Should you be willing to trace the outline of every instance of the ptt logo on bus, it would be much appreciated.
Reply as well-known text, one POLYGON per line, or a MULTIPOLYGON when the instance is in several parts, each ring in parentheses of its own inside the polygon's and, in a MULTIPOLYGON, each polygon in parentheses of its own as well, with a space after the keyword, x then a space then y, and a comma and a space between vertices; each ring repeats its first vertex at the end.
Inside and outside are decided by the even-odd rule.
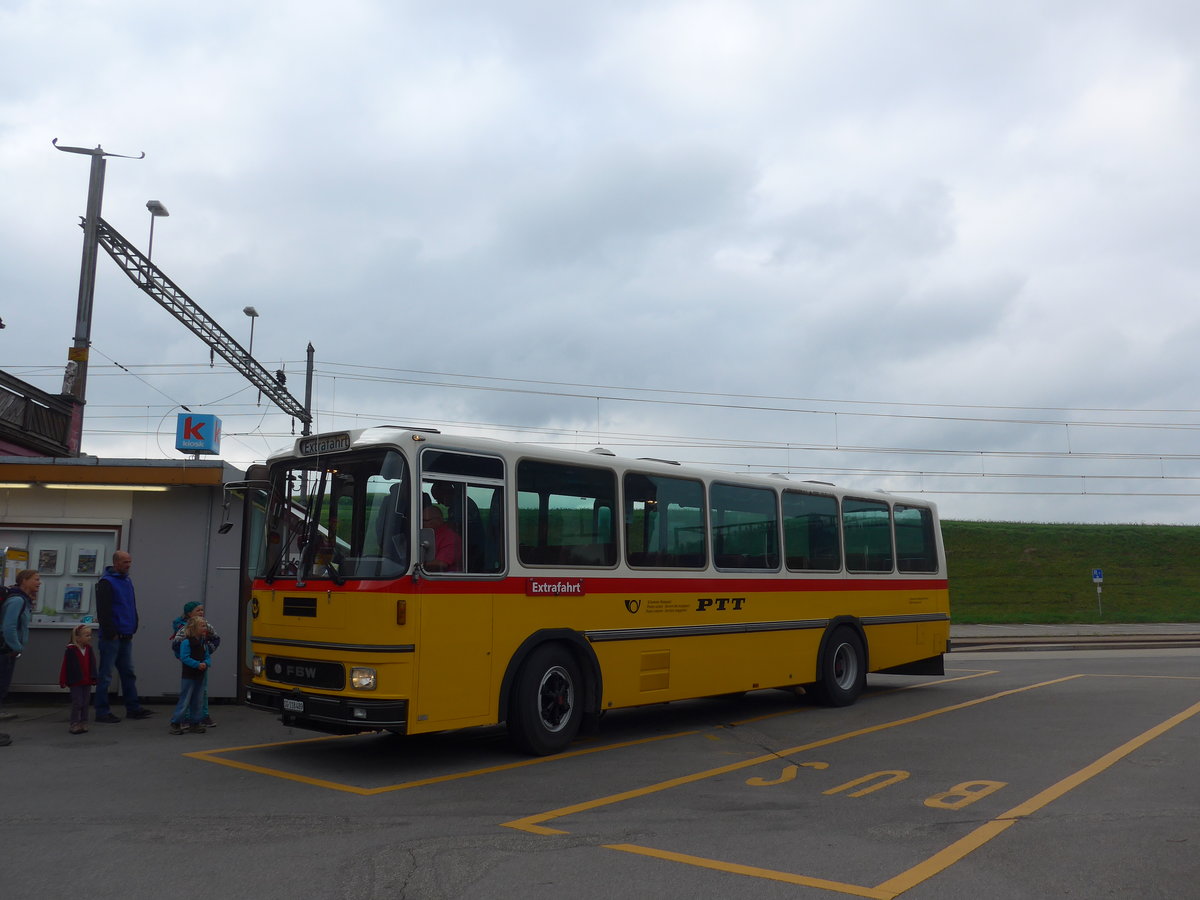
POLYGON ((745 604, 746 598, 741 597, 737 598, 698 598, 696 612, 706 612, 711 610, 715 606, 716 610, 720 611, 724 611, 728 608, 735 610, 741 610, 745 604))

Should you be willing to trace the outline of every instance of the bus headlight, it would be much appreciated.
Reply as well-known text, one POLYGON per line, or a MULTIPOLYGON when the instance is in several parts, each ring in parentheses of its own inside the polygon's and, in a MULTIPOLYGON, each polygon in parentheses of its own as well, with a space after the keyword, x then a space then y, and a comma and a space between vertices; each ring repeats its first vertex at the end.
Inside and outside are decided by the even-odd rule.
POLYGON ((376 690, 376 669, 365 667, 352 667, 350 674, 350 681, 352 688, 360 690, 376 690))
POLYGON ((251 662, 251 667, 254 676, 259 676, 263 673, 264 667, 264 663, 263 658, 257 655, 253 655, 251 662))

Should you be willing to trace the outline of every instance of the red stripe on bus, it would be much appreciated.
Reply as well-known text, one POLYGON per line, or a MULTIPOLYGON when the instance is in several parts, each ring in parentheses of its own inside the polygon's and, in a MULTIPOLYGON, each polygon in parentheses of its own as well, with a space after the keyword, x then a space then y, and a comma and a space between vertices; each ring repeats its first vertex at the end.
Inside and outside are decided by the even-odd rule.
POLYGON ((791 577, 731 578, 666 578, 591 576, 532 575, 521 574, 494 581, 482 581, 426 578, 415 584, 409 576, 393 581, 349 580, 340 586, 325 580, 309 580, 304 588, 278 581, 270 585, 261 580, 254 583, 254 591, 301 592, 347 592, 389 594, 526 594, 528 579, 583 581, 583 594, 632 594, 665 593, 724 596, 735 593, 888 591, 943 591, 948 589, 948 580, 944 578, 922 579, 884 578, 795 578, 791 577))

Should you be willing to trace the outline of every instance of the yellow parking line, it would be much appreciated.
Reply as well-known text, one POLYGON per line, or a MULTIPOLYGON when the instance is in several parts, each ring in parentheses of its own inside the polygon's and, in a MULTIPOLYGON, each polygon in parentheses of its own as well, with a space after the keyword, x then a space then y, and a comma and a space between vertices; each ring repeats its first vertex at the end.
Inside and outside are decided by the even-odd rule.
POLYGON ((504 826, 539 834, 565 834, 569 832, 543 826, 544 822, 659 792, 799 753, 888 729, 924 720, 942 714, 971 707, 1004 697, 1082 677, 1078 675, 1071 675, 1023 687, 1006 690, 984 697, 951 705, 927 712, 781 750, 696 773, 671 779, 647 786, 503 823, 504 826))
POLYGON ((969 674, 951 677, 943 677, 935 681, 929 681, 892 688, 878 693, 883 695, 935 686, 940 686, 948 683, 972 679, 985 676, 999 674, 1000 670, 958 670, 971 672, 969 674))
POLYGON ((197 751, 184 754, 185 756, 233 768, 333 790, 364 796, 368 796, 451 781, 535 765, 648 743, 694 735, 698 731, 693 730, 568 751, 553 756, 526 759, 515 762, 377 787, 367 788, 311 777, 288 771, 225 758, 221 755, 248 750, 334 739, 328 737, 252 745, 240 747, 197 751))
POLYGON ((756 867, 724 862, 629 844, 605 845, 607 849, 619 850, 636 854, 744 876, 766 879, 791 884, 822 889, 877 900, 890 900, 895 895, 882 892, 877 889, 756 867))
MULTIPOLYGON (((919 689, 934 686, 940 686, 951 682, 971 679, 988 675, 998 674, 1000 670, 965 670, 973 672, 971 674, 946 678, 877 691, 872 693, 872 696, 881 696, 899 692, 919 689)), ((773 713, 769 713, 745 719, 734 721, 728 724, 735 726, 742 726, 769 719, 792 715, 812 709, 812 707, 802 707, 798 709, 791 709, 773 713)))
POLYGON ((1031 815, 1107 769, 1136 750, 1200 712, 1199 702, 1118 747, 1081 769, 976 829, 958 841, 923 862, 877 887, 887 899, 894 897, 948 868, 1020 820, 1031 815))

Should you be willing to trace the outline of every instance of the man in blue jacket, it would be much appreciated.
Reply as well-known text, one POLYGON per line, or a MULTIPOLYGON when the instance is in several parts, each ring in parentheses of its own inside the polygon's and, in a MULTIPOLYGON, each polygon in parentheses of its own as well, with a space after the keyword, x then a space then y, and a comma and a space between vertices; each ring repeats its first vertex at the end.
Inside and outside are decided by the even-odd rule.
POLYGON ((132 654, 132 639, 138 628, 138 617, 133 585, 128 573, 133 559, 127 551, 115 551, 112 562, 96 585, 97 617, 100 629, 100 644, 98 679, 95 697, 95 721, 99 723, 118 723, 122 720, 110 711, 109 689, 114 663, 119 674, 127 718, 140 719, 150 717, 153 712, 141 706, 137 693, 132 654))

